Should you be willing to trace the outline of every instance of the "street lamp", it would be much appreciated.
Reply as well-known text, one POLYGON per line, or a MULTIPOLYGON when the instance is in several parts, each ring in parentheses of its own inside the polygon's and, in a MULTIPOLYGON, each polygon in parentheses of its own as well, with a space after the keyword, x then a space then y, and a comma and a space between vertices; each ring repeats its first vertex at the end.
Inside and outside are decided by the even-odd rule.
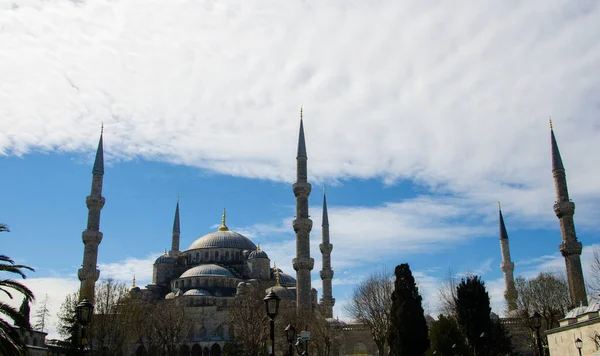
POLYGON ((274 320, 278 313, 280 298, 271 290, 266 296, 263 300, 264 300, 266 308, 267 315, 270 320, 270 350, 269 352, 270 356, 274 356, 274 320))
POLYGON ((575 341, 576 348, 578 349, 579 355, 580 356, 582 356, 582 352, 581 350, 583 346, 583 343, 581 339, 579 338, 578 337, 575 341))
POLYGON ((542 322, 542 317, 536 310, 533 315, 530 318, 531 323, 534 328, 536 332, 536 342, 539 356, 543 356, 543 352, 541 340, 540 335, 540 330, 542 322))
POLYGON ((293 356, 293 342, 296 338, 296 331, 294 327, 290 324, 285 328, 286 338, 288 342, 288 354, 289 356, 293 356))
POLYGON ((76 320, 81 326, 80 354, 83 354, 85 346, 87 343, 86 335, 85 331, 86 331, 85 327, 90 323, 91 319, 93 313, 94 305, 90 302, 84 297, 82 301, 76 306, 76 320))

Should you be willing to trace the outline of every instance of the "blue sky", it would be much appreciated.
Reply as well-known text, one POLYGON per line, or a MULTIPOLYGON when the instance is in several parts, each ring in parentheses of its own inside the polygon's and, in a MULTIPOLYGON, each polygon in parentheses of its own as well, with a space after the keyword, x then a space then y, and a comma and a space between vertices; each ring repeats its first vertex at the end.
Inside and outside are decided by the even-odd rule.
POLYGON ((93 157, 102 121, 104 125, 106 168, 99 263, 102 277, 112 276, 129 283, 134 273, 140 285, 150 282, 153 260, 169 245, 176 198, 181 197, 181 249, 219 225, 223 207, 228 210, 228 226, 259 243, 279 267, 292 274, 294 197, 292 191, 300 105, 304 111, 311 193, 313 286, 321 286, 318 277, 322 190, 327 187, 333 253, 335 312, 344 318, 342 306, 355 284, 372 271, 408 262, 416 275, 430 313, 437 314, 436 289, 450 267, 457 273, 477 272, 487 281, 496 313, 502 313, 502 282, 496 201, 501 200, 517 275, 530 276, 540 271, 562 272, 565 264, 559 254, 560 230, 552 209, 554 195, 551 169, 548 115, 552 115, 573 201, 577 204, 575 219, 578 236, 584 245, 584 269, 600 236, 597 218, 600 201, 600 119, 600 93, 598 27, 599 5, 593 2, 541 1, 484 4, 476 1, 457 7, 431 1, 408 5, 389 1, 367 4, 332 1, 316 5, 305 2, 217 3, 181 0, 171 4, 132 0, 86 2, 25 0, 0 4, 0 42, 4 46, 0 60, 0 217, 13 231, 2 236, 2 252, 37 269, 27 281, 38 295, 49 293, 54 313, 67 292, 77 290, 76 272, 82 258, 81 232, 85 227, 93 157))

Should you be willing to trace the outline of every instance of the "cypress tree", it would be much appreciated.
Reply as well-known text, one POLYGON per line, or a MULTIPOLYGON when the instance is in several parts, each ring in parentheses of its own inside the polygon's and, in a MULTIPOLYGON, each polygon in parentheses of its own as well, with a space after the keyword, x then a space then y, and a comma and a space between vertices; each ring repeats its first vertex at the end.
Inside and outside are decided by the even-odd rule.
POLYGON ((395 289, 392 295, 391 322, 390 329, 388 333, 388 343, 390 347, 390 356, 422 356, 429 347, 428 331, 428 327, 426 322, 422 305, 422 298, 419 293, 412 273, 408 264, 400 264, 395 269, 395 289))
POLYGON ((23 316, 23 320, 15 320, 15 325, 21 328, 26 330, 30 330, 31 329, 30 320, 30 308, 29 301, 25 298, 24 298, 21 305, 19 309, 19 314, 23 316))
POLYGON ((492 327, 490 316, 491 311, 489 295, 482 280, 477 276, 472 276, 462 279, 457 288, 457 307, 458 321, 461 326, 470 346, 477 356, 488 356, 490 351, 486 344, 490 343, 492 327))

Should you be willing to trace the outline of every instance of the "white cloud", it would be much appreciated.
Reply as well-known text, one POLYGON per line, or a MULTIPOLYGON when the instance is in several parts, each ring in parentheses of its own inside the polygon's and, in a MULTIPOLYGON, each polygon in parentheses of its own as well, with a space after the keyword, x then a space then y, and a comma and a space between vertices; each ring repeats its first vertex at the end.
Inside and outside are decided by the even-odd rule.
POLYGON ((89 152, 94 145, 100 121, 105 121, 106 149, 113 159, 137 156, 192 165, 227 174, 290 181, 293 176, 298 107, 304 104, 311 181, 378 177, 389 183, 402 178, 427 184, 433 191, 453 193, 487 205, 501 198, 510 210, 537 220, 551 219, 552 190, 547 115, 554 117, 574 200, 586 209, 578 209, 578 223, 592 225, 600 194, 600 158, 586 153, 600 150, 600 127, 597 123, 600 79, 596 74, 600 51, 595 35, 600 6, 592 2, 585 6, 568 0, 488 3, 482 2, 406 4, 392 1, 368 3, 334 1, 316 4, 299 1, 204 4, 189 0, 165 3, 131 0, 82 2, 25 0, 2 3, 0 74, 0 114, 3 130, 0 134, 0 153, 21 154, 34 149, 89 152))

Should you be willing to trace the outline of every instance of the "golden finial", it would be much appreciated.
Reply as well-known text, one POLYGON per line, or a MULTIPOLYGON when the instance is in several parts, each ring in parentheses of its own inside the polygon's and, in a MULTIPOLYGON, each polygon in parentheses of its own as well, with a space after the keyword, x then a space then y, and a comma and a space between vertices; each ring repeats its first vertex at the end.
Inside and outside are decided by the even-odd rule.
POLYGON ((104 125, 103 127, 103 122, 101 122, 101 136, 103 133, 103 129, 104 125))
POLYGON ((280 282, 279 271, 277 267, 275 261, 274 263, 274 267, 276 279, 276 286, 280 286, 280 282))
POLYGON ((553 126, 551 116, 549 116, 549 124, 551 129, 553 129, 553 126))
POLYGON ((303 118, 303 108, 301 105, 300 113, 301 121, 303 118))
POLYGON ((132 282, 132 288, 135 288, 136 286, 136 279, 134 274, 132 282))
POLYGON ((257 251, 258 251, 262 250, 260 248, 260 244, 258 244, 257 247, 257 251))
POLYGON ((498 202, 498 210, 501 210, 501 205, 499 201, 498 202))
POLYGON ((224 207, 222 218, 222 224, 218 229, 218 231, 229 231, 228 227, 226 225, 226 210, 224 207))
POLYGON ((165 247, 164 252, 164 256, 167 256, 167 250, 165 247))

